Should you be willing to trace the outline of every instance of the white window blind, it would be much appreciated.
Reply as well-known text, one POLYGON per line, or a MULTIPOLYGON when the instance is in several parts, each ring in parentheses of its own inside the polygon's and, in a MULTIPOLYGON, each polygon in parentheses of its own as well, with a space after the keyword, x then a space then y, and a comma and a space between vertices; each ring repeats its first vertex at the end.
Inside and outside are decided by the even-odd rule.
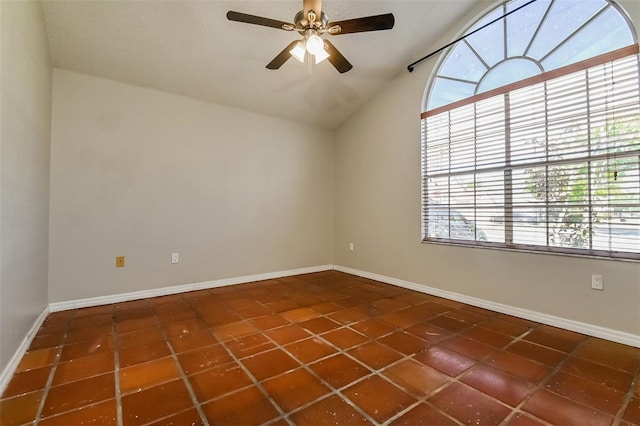
POLYGON ((422 114, 423 236, 425 241, 634 259, 640 259, 640 97, 637 44, 629 56, 627 48, 568 67, 540 75, 524 81, 427 112, 422 114))

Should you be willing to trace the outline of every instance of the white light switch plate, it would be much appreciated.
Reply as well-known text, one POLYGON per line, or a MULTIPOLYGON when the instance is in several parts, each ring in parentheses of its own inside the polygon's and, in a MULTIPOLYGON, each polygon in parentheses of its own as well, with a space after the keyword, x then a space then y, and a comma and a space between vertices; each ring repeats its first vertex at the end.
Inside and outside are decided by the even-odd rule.
POLYGON ((592 277, 592 289, 599 290, 603 290, 604 285, 603 276, 599 274, 593 274, 592 277))

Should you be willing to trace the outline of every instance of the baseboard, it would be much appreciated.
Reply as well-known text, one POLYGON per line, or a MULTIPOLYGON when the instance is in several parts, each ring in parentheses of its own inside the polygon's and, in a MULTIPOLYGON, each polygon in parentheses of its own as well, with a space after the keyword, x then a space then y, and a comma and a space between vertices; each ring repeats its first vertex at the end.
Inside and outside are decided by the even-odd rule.
POLYGON ((640 336, 607 328, 542 313, 486 300, 419 284, 395 278, 385 276, 338 265, 334 265, 335 270, 405 288, 483 308, 529 320, 608 340, 640 348, 640 336))
POLYGON ((39 316, 35 320, 32 326, 23 339, 21 343, 8 363, 0 374, 0 395, 3 393, 13 376, 15 371, 24 355, 27 351, 30 345, 32 340, 39 330, 50 311, 48 306, 46 306, 39 316))
POLYGON ((309 267, 254 275, 231 278, 196 283, 132 292, 113 295, 88 298, 62 302, 51 303, 48 311, 53 312, 116 303, 175 294, 198 290, 214 288, 251 282, 324 271, 333 270, 333 265, 321 265, 319 266, 309 267))

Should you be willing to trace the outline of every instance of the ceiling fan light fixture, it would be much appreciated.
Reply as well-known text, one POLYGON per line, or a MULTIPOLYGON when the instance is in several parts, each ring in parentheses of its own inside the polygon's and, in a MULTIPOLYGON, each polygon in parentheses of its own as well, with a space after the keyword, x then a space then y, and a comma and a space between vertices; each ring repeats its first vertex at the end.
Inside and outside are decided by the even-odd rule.
MULTIPOLYGON (((302 10, 298 11, 294 17, 293 23, 232 11, 227 11, 227 20, 296 32, 303 36, 302 40, 293 40, 265 66, 269 70, 277 70, 292 56, 303 64, 307 58, 307 54, 312 55, 316 64, 328 59, 332 66, 341 74, 351 70, 353 66, 328 39, 321 38, 326 34, 334 35, 386 30, 393 28, 395 19, 392 13, 337 21, 331 21, 322 9, 323 0, 302 0, 303 5, 302 10)), ((307 64, 312 65, 310 56, 307 64)))
POLYGON ((295 45, 289 52, 293 58, 294 57, 297 60, 302 63, 304 63, 305 56, 306 50, 304 44, 300 41, 298 41, 295 45))

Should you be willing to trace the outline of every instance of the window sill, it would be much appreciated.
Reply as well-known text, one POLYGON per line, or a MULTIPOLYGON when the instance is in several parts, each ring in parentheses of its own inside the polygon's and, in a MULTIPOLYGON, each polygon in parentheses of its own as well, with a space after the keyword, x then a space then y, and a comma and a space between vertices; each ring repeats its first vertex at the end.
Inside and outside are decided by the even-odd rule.
POLYGON ((461 240, 453 240, 433 238, 424 238, 421 242, 424 244, 443 245, 475 249, 485 249, 543 255, 550 255, 604 260, 640 263, 640 253, 616 252, 612 254, 608 252, 588 251, 546 247, 519 245, 511 245, 496 243, 487 243, 475 241, 461 240))

